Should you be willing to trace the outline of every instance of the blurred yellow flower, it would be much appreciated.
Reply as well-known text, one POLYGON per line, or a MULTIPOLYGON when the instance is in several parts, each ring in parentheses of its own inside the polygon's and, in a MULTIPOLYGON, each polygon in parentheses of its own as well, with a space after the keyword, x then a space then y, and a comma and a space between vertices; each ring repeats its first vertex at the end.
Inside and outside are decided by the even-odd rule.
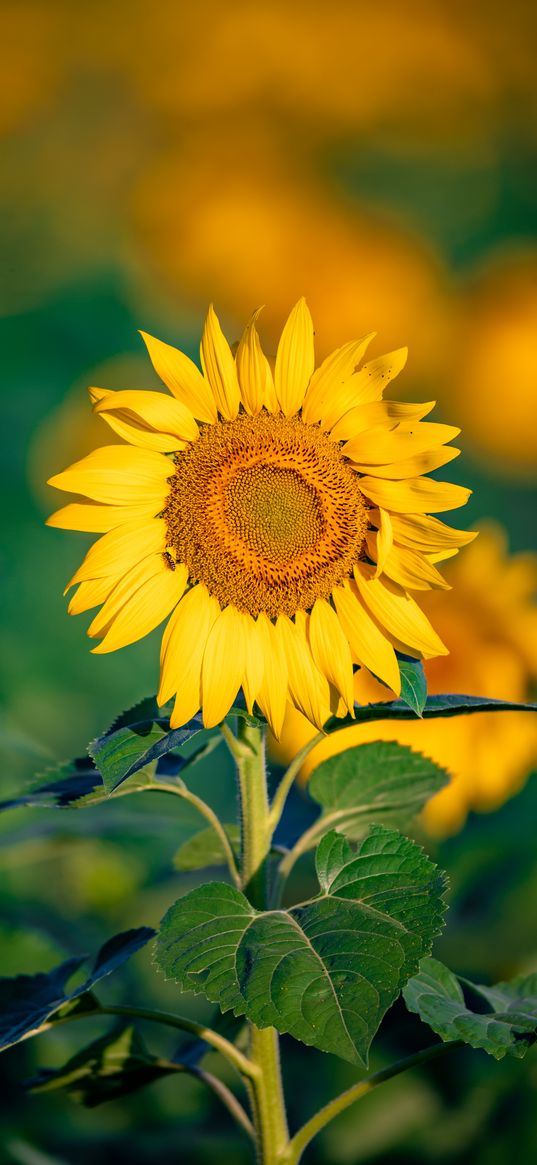
MULTIPOLYGON (((483 527, 479 537, 445 573, 454 588, 447 597, 444 592, 424 593, 422 603, 438 628, 451 654, 424 663, 431 693, 459 692, 521 701, 528 698, 530 685, 537 675, 537 611, 531 600, 537 586, 537 555, 523 554, 508 557, 505 535, 499 527, 489 524, 483 527)), ((451 772, 453 781, 430 802, 423 817, 429 833, 441 836, 459 830, 470 810, 486 811, 496 808, 522 785, 537 758, 537 727, 534 717, 511 714, 479 714, 455 719, 401 722, 385 721, 341 730, 316 747, 306 760, 301 774, 306 777, 321 760, 346 748, 377 739, 398 740, 432 757, 451 772)), ((313 734, 310 725, 295 710, 288 712, 280 744, 274 747, 279 758, 287 761, 313 734)), ((390 699, 384 688, 361 670, 355 678, 355 697, 360 703, 390 699)))
POLYGON ((160 5, 158 21, 148 0, 139 0, 129 5, 129 19, 121 21, 121 34, 99 40, 98 52, 125 73, 143 102, 167 121, 210 119, 222 111, 229 120, 248 109, 261 119, 269 115, 296 136, 298 145, 326 140, 350 131, 409 138, 424 135, 434 139, 454 135, 459 139, 497 118, 499 102, 514 93, 532 98, 533 76, 531 37, 534 26, 530 4, 514 0, 508 22, 500 5, 470 5, 454 0, 448 6, 440 0, 387 0, 381 5, 359 5, 337 0, 328 6, 320 0, 290 4, 282 0, 234 0, 226 5, 210 0, 185 7, 169 2, 160 5))
POLYGON ((456 408, 468 439, 497 475, 528 479, 537 477, 537 427, 535 420, 537 397, 537 253, 534 249, 504 256, 489 264, 462 298, 460 331, 453 349, 455 364, 449 390, 449 406, 456 408))
POLYGON ((2 6, 2 15, 0 129, 0 137, 25 127, 29 121, 41 115, 57 99, 65 77, 65 66, 68 59, 62 39, 58 10, 34 0, 5 0, 2 6))
POLYGON ((182 141, 181 149, 161 156, 143 175, 133 197, 132 226, 143 261, 144 281, 152 270, 155 288, 168 287, 173 297, 202 303, 215 296, 229 317, 240 320, 248 313, 252 301, 267 304, 264 321, 269 350, 275 351, 279 324, 291 300, 304 293, 316 321, 319 351, 324 355, 340 342, 341 334, 359 334, 375 328, 390 348, 409 344, 413 380, 430 381, 445 373, 443 353, 450 349, 451 298, 445 272, 433 250, 422 240, 369 210, 355 208, 322 187, 316 174, 283 162, 271 137, 245 125, 233 141, 214 132, 182 141))

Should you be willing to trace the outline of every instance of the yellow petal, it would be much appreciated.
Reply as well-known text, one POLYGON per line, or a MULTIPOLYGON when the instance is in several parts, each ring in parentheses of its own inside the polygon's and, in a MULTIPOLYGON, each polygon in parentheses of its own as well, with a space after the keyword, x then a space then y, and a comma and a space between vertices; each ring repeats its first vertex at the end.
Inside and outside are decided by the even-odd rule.
POLYGON ((246 637, 241 613, 231 605, 223 609, 213 625, 208 637, 202 663, 202 702, 204 727, 213 727, 221 722, 227 714, 236 697, 242 682, 246 661, 246 637))
POLYGON ((405 365, 408 351, 405 347, 368 362, 345 382, 332 397, 323 413, 322 424, 323 429, 331 430, 342 417, 351 409, 357 406, 380 400, 389 382, 396 377, 405 365))
MULTIPOLYGON (((374 577, 378 577, 380 573, 384 573, 395 582, 405 589, 427 590, 432 589, 450 589, 450 586, 436 569, 430 559, 416 551, 406 548, 402 548, 395 545, 391 549, 384 562, 382 572, 376 571, 374 577)), ((375 561, 376 548, 374 535, 369 534, 366 538, 369 556, 375 561)))
POLYGON ((236 366, 231 349, 223 334, 217 317, 211 304, 208 311, 204 327, 201 344, 201 362, 206 377, 212 388, 218 409, 222 416, 228 420, 234 419, 238 413, 240 401, 240 392, 236 366))
POLYGON ((299 631, 287 616, 279 615, 276 626, 282 642, 287 662, 289 691, 292 702, 308 719, 320 729, 329 717, 331 713, 329 683, 319 670, 314 662, 311 652, 299 631))
POLYGON ((351 377, 359 364, 369 344, 376 334, 373 332, 358 340, 347 343, 330 354, 313 374, 303 403, 302 414, 305 423, 314 424, 322 419, 327 406, 338 392, 341 385, 351 377))
POLYGON ((319 669, 341 695, 350 713, 354 716, 353 671, 351 654, 348 641, 343 631, 337 615, 329 603, 322 599, 318 599, 313 606, 308 625, 308 635, 313 658, 319 669))
POLYGON ((359 563, 354 570, 354 577, 363 601, 379 624, 399 642, 415 648, 425 659, 448 654, 448 650, 437 635, 426 616, 412 598, 396 584, 384 578, 374 578, 371 567, 359 563))
POLYGON ((427 402, 416 404, 392 400, 387 401, 376 401, 354 407, 344 414, 331 430, 331 437, 338 441, 346 441, 357 436, 365 430, 375 428, 380 425, 389 426, 390 422, 396 423, 402 421, 419 421, 431 412, 437 402, 427 402))
POLYGON ((157 700, 160 705, 164 704, 175 694, 175 706, 170 720, 171 728, 180 727, 191 719, 201 707, 201 667, 208 635, 220 611, 217 600, 211 597, 203 584, 197 584, 190 589, 182 599, 173 613, 164 632, 161 650, 161 676, 157 700))
POLYGON ((189 409, 191 413, 201 421, 208 423, 217 422, 217 408, 211 388, 197 367, 184 353, 142 331, 140 333, 147 347, 150 358, 156 373, 173 394, 176 399, 189 409))
POLYGON ((425 477, 420 477, 403 481, 391 481, 364 475, 360 480, 360 490, 377 505, 396 513, 411 514, 429 511, 441 512, 462 506, 466 503, 472 491, 456 484, 438 481, 425 477))
POLYGON ((344 445, 343 452, 347 457, 357 463, 368 465, 381 465, 408 458, 447 443, 460 433, 460 429, 449 425, 425 422, 402 421, 396 425, 386 425, 363 431, 344 445))
POLYGON ((372 560, 376 563, 376 576, 378 576, 382 571, 393 544, 393 529, 391 515, 385 510, 380 507, 375 516, 374 520, 378 522, 378 529, 376 535, 376 540, 375 553, 372 560))
POLYGON ((301 298, 292 310, 282 332, 277 351, 274 382, 277 399, 284 415, 289 417, 295 415, 301 408, 310 379, 314 370, 314 338, 313 323, 305 299, 301 298))
POLYGON ((256 321, 262 309, 260 308, 252 316, 241 338, 236 355, 236 362, 242 401, 247 412, 254 416, 258 414, 267 401, 267 383, 273 380, 269 364, 262 350, 256 327, 256 321))
POLYGON ((265 672, 264 643, 264 638, 257 622, 249 614, 241 614, 245 634, 246 654, 246 659, 242 685, 248 710, 252 714, 254 704, 257 698, 262 685, 265 672))
POLYGON ((80 567, 73 577, 66 590, 77 583, 88 580, 121 574, 150 554, 164 553, 166 546, 166 525, 162 519, 150 519, 144 521, 134 520, 112 530, 107 533, 91 546, 80 567))
POLYGON ((118 576, 113 575, 103 578, 95 579, 81 583, 71 598, 68 607, 68 614, 76 615, 101 605, 108 597, 118 580, 118 576))
POLYGON ((264 661, 264 671, 263 680, 256 697, 256 701, 267 720, 276 739, 280 736, 284 719, 288 694, 288 677, 287 662, 282 642, 277 630, 264 613, 258 616, 257 625, 262 645, 264 661))
POLYGON ((459 548, 454 548, 452 549, 446 549, 442 551, 431 554, 427 554, 425 557, 432 563, 443 562, 459 554, 459 548))
POLYGON ((452 528, 438 519, 426 514, 393 514, 391 518, 395 541, 399 544, 426 553, 433 551, 461 547, 473 541, 477 536, 477 531, 465 531, 452 528))
POLYGON ((168 493, 168 480, 173 474, 173 464, 162 454, 149 450, 116 445, 98 448, 62 472, 50 478, 48 484, 65 491, 84 495, 97 501, 113 504, 159 503, 162 509, 168 493))
POLYGON ((88 630, 88 637, 103 637, 107 632, 113 620, 124 605, 144 583, 154 578, 171 572, 162 555, 150 555, 122 574, 114 589, 99 612, 95 617, 88 630))
POLYGON ((418 453, 411 457, 391 463, 380 465, 372 465, 353 463, 355 469, 366 474, 371 477, 381 477, 386 480, 398 481, 419 476, 433 471, 449 463, 460 455, 460 449, 452 446, 442 446, 429 451, 418 453))
POLYGON ((141 521, 152 517, 162 509, 162 501, 150 501, 133 505, 115 506, 92 504, 87 502, 71 503, 61 508, 49 516, 46 521, 47 525, 56 528, 98 533, 104 533, 134 519, 141 521))
POLYGON ((137 390, 124 390, 115 392, 110 391, 94 404, 94 412, 104 418, 109 424, 132 444, 144 448, 153 449, 161 453, 172 452, 183 447, 186 441, 195 441, 198 435, 198 427, 190 410, 183 404, 177 400, 160 392, 137 390))
MULTIPOLYGON (((101 417, 115 433, 131 445, 142 448, 148 448, 161 453, 166 453, 183 449, 187 443, 166 433, 157 432, 129 422, 126 418, 128 414, 126 410, 122 412, 100 412, 101 417)), ((117 394, 112 390, 107 390, 94 387, 87 389, 91 400, 94 406, 103 402, 103 406, 117 394)))
POLYGON ((111 623, 108 632, 100 644, 91 650, 95 653, 106 653, 123 647, 137 641, 152 631, 164 620, 179 601, 184 591, 188 576, 188 571, 185 565, 179 565, 173 571, 169 568, 144 582, 123 605, 111 623))
POLYGON ((353 581, 348 581, 343 586, 335 588, 332 594, 340 622, 348 640, 356 662, 364 666, 387 685, 396 695, 400 695, 400 674, 396 656, 392 645, 376 624, 362 603, 357 586, 353 581))
POLYGON ((95 386, 89 386, 87 390, 92 405, 94 405, 105 398, 113 392, 114 390, 100 388, 95 386))

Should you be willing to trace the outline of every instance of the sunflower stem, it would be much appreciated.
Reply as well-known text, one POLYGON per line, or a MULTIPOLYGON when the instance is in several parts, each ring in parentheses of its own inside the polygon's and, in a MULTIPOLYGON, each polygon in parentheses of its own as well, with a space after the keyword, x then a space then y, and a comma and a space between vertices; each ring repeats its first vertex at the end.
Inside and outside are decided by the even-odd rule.
POLYGON ((428 1062, 450 1050, 463 1047, 463 1041, 455 1040, 444 1043, 439 1043, 426 1048, 379 1071, 354 1085, 345 1092, 337 1096, 311 1118, 294 1136, 280 1157, 279 1165, 298 1165, 305 1149, 310 1142, 323 1128, 348 1107, 367 1095, 381 1084, 410 1069, 428 1062))
MULTIPOLYGON (((265 760, 265 730, 242 721, 238 725, 237 747, 234 751, 236 761, 241 813, 241 874, 244 893, 257 910, 267 909, 268 900, 268 861, 273 831, 270 819, 265 760)), ((278 1034, 274 1028, 260 1029, 249 1023, 249 1058, 259 1071, 248 1083, 256 1136, 257 1153, 259 1165, 277 1165, 289 1143, 289 1138, 280 1066, 278 1034)))
POLYGON ((325 738, 324 732, 318 732, 313 738, 309 740, 297 754, 283 775, 279 785, 274 795, 270 812, 270 823, 274 831, 280 821, 288 795, 304 761, 312 750, 318 744, 325 738))

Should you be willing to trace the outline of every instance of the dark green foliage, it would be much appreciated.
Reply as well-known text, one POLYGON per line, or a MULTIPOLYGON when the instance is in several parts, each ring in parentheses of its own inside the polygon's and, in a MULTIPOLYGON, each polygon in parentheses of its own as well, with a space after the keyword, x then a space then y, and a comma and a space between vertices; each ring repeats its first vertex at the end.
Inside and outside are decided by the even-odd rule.
MULTIPOLYGON (((100 980, 113 972, 150 940, 156 933, 149 927, 139 927, 115 936, 104 944, 96 956, 91 972, 83 984, 69 990, 66 986, 74 974, 86 961, 87 956, 79 956, 68 959, 50 972, 33 975, 20 975, 14 978, 0 980, 0 1049, 9 1047, 33 1032, 63 1008, 83 996, 100 980)), ((91 1011, 90 1000, 82 1005, 91 1011)))
MULTIPOLYGON (((522 711, 537 712, 537 704, 518 703, 489 698, 455 694, 428 695, 421 714, 424 719, 448 717, 481 712, 522 711)), ((409 707, 403 699, 386 702, 382 702, 364 705, 355 705, 356 719, 349 716, 339 719, 334 717, 327 722, 324 727, 325 732, 331 733, 345 727, 356 725, 355 723, 388 720, 413 720, 417 717, 415 711, 409 707)))
POLYGON ((519 976, 508 982, 499 983, 491 987, 475 984, 457 977, 440 962, 432 958, 425 958, 421 964, 419 973, 409 980, 404 990, 405 1002, 410 1011, 415 1012, 445 1041, 460 1040, 474 1048, 483 1049, 498 1060, 508 1054, 521 1058, 534 1041, 537 1030, 537 973, 519 976))
POLYGON ((34 1079, 28 1082, 27 1087, 35 1092, 67 1091, 74 1100, 91 1109, 107 1101, 119 1098, 181 1068, 161 1062, 150 1053, 135 1028, 130 1026, 121 1030, 117 1030, 93 1042, 69 1059, 63 1067, 51 1070, 45 1069, 34 1079))

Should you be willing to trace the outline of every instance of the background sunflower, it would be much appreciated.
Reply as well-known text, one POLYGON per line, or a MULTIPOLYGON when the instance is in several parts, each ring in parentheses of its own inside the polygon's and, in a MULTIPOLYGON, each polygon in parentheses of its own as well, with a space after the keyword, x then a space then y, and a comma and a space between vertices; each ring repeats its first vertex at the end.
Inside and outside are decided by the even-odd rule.
MULTIPOLYGON (((79 621, 66 619, 61 591, 96 535, 45 530, 42 521, 58 501, 42 482, 103 443, 104 421, 88 411, 86 388, 163 390, 135 330, 142 326, 195 358, 207 302, 217 302, 226 335, 237 340, 253 306, 262 302, 264 349, 273 356, 288 309, 304 293, 315 321, 318 362, 347 339, 377 330, 366 359, 409 345, 409 366, 390 394, 400 403, 438 400, 435 422, 461 424, 464 456, 431 474, 475 491, 455 523, 469 528, 489 517, 506 530, 504 551, 499 535, 482 536, 445 572, 453 591, 413 592, 453 654, 428 665, 434 684, 469 645, 473 655, 458 683, 512 698, 531 684, 537 636, 528 601, 534 566, 517 555, 532 548, 536 474, 533 414, 537 385, 535 71, 536 12, 523 0, 506 5, 414 0, 373 6, 202 1, 191 7, 137 0, 79 6, 60 0, 6 2, 3 6, 0 199, 1 319, 4 386, 2 649, 6 687, 3 715, 5 796, 60 757, 74 755, 109 722, 110 710, 147 696, 158 653, 158 631, 103 660, 87 651, 79 621)), ((172 819, 155 806, 127 813, 118 802, 90 822, 37 812, 2 814, 0 839, 6 873, 3 973, 51 966, 71 948, 74 918, 88 949, 141 914, 157 920, 175 895, 173 855, 195 828, 193 816, 172 819)), ((413 1161, 455 1165, 535 1159, 534 1078, 515 1063, 496 1066, 466 1063, 399 1082, 380 1121, 374 1096, 310 1151, 312 1165, 413 1161)), ((180 1119, 185 1157, 238 1165, 242 1148, 194 1081, 163 1086, 88 1113, 62 1098, 26 1101, 11 1081, 31 1076, 51 1052, 26 1044, 19 1065, 2 1061, 8 1165, 34 1165, 38 1153, 57 1163, 169 1161, 180 1119), (210 1131, 203 1146, 193 1137, 202 1117, 210 1131)), ((534 848, 535 784, 531 782, 495 814, 472 813, 464 830, 439 845, 438 860, 453 870, 450 923, 441 957, 464 970, 501 978, 535 966, 537 867, 534 848)), ((524 781, 531 765, 529 726, 508 715, 484 734, 473 718, 471 805, 490 809, 524 781)), ((319 1098, 352 1082, 346 1066, 309 1060, 291 1043, 287 1050, 296 1120, 306 1118, 319 1098)), ((231 774, 215 752, 197 767, 197 786, 227 820, 233 813, 231 774)), ((457 827, 471 804, 460 780, 435 806, 437 832, 457 827)), ((54 1050, 60 1064, 75 1050, 66 1030, 54 1050)), ((154 1004, 174 1006, 165 985, 156 980, 154 1004)), ((302 826, 308 802, 297 796, 293 810, 302 826)), ((110 429, 105 443, 122 445, 124 438, 110 429)), ((448 746, 459 748, 451 720, 448 746)))

